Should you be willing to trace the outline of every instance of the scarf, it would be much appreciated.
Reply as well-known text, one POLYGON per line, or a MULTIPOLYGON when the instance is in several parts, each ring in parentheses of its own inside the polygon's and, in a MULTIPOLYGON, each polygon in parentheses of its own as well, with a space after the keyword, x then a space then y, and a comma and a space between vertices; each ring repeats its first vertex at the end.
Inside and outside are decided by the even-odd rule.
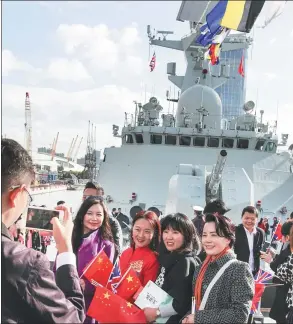
POLYGON ((208 267, 210 263, 215 261, 217 260, 226 254, 230 249, 230 247, 228 246, 220 253, 214 258, 211 258, 214 256, 207 256, 207 257, 202 265, 202 266, 199 272, 198 276, 196 280, 195 289, 194 293, 196 302, 196 309, 199 309, 201 303, 202 295, 201 297, 202 286, 203 280, 208 267))

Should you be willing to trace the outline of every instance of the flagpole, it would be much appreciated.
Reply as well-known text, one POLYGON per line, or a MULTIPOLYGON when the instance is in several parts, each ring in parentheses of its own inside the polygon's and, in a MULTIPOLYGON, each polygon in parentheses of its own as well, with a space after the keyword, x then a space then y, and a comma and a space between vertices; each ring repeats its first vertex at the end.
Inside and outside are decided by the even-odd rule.
POLYGON ((88 265, 83 272, 79 278, 81 279, 88 269, 93 263, 103 250, 104 250, 105 246, 104 244, 102 248, 99 252, 88 265))
POLYGON ((130 265, 128 269, 122 277, 118 284, 117 285, 116 289, 118 287, 125 278, 127 274, 128 274, 132 267, 130 265))

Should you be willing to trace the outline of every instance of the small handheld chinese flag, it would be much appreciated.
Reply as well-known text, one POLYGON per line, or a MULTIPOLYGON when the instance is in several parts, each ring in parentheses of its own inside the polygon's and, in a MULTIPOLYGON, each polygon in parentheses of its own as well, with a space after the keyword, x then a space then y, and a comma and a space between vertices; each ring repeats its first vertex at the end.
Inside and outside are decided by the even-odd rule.
POLYGON ((141 287, 141 283, 135 271, 130 267, 126 273, 125 273, 120 282, 117 286, 116 289, 116 294, 123 298, 127 300, 131 300, 134 295, 141 287))
POLYGON ((140 310, 139 308, 117 295, 116 295, 104 287, 97 285, 94 297, 87 312, 88 316, 93 318, 100 323, 146 323, 146 319, 143 310, 140 310))
POLYGON ((94 283, 98 283, 102 285, 102 286, 106 286, 109 278, 111 274, 113 265, 104 251, 103 250, 98 253, 98 254, 87 266, 84 270, 82 276, 81 274, 81 278, 83 275, 89 282, 94 283))
POLYGON ((280 222, 279 222, 276 227, 275 230, 274 234, 273 235, 273 239, 271 240, 276 241, 281 241, 282 239, 282 231, 281 233, 282 226, 280 222))

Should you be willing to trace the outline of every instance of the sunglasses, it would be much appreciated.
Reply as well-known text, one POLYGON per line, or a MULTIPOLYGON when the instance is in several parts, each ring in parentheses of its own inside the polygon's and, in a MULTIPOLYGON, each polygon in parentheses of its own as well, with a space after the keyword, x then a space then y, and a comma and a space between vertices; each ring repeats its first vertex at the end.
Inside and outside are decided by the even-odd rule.
POLYGON ((92 199, 99 200, 103 202, 104 200, 105 199, 101 196, 85 196, 84 195, 85 199, 92 199))

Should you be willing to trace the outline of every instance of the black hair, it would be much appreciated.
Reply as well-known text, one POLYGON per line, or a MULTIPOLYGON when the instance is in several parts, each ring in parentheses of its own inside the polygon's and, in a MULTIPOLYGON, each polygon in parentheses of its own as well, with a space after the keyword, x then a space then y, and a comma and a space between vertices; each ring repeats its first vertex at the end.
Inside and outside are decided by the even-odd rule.
POLYGON ((256 207, 252 206, 248 206, 244 208, 242 212, 241 217, 243 217, 246 212, 250 214, 255 214, 258 219, 258 209, 256 207))
POLYGON ((214 199, 216 200, 211 200, 205 207, 203 213, 205 214, 209 214, 217 213, 221 215, 223 215, 229 211, 230 211, 230 209, 226 207, 225 203, 222 200, 218 199, 214 199))
POLYGON ((162 234, 166 229, 170 228, 181 233, 184 239, 182 247, 177 251, 182 253, 189 252, 199 251, 201 246, 199 237, 196 229, 194 225, 190 219, 185 215, 181 213, 173 213, 175 214, 170 214, 164 217, 161 221, 161 226, 162 234))
POLYGON ((57 202, 57 206, 64 204, 65 204, 65 201, 61 200, 57 202))
POLYGON ((72 241, 73 251, 76 255, 77 254, 79 247, 80 247, 83 235, 83 221, 85 216, 87 212, 92 206, 96 204, 100 204, 102 206, 104 215, 104 219, 102 224, 100 228, 101 236, 102 240, 108 240, 112 242, 114 242, 109 221, 109 217, 106 206, 105 205, 103 201, 89 197, 83 202, 78 211, 74 220, 74 224, 72 236, 72 241))
POLYGON ((93 189, 98 190, 98 188, 93 182, 89 181, 90 182, 87 182, 84 188, 84 192, 86 189, 93 189))
POLYGON ((35 174, 32 160, 27 151, 18 143, 12 139, 2 138, 1 143, 1 184, 2 182, 1 190, 1 194, 8 191, 10 187, 18 185, 22 185, 27 175, 30 179, 30 183, 35 179, 35 174))
POLYGON ((215 224, 216 232, 219 237, 223 237, 229 240, 231 240, 230 241, 229 245, 231 249, 234 245, 235 241, 235 226, 229 218, 223 215, 206 214, 205 219, 205 223, 209 223, 214 222, 215 224))
POLYGON ((293 219, 293 212, 291 212, 290 217, 290 219, 293 219))
POLYGON ((289 221, 289 222, 284 223, 281 228, 281 232, 283 236, 285 236, 290 235, 290 231, 293 226, 293 222, 289 221))

